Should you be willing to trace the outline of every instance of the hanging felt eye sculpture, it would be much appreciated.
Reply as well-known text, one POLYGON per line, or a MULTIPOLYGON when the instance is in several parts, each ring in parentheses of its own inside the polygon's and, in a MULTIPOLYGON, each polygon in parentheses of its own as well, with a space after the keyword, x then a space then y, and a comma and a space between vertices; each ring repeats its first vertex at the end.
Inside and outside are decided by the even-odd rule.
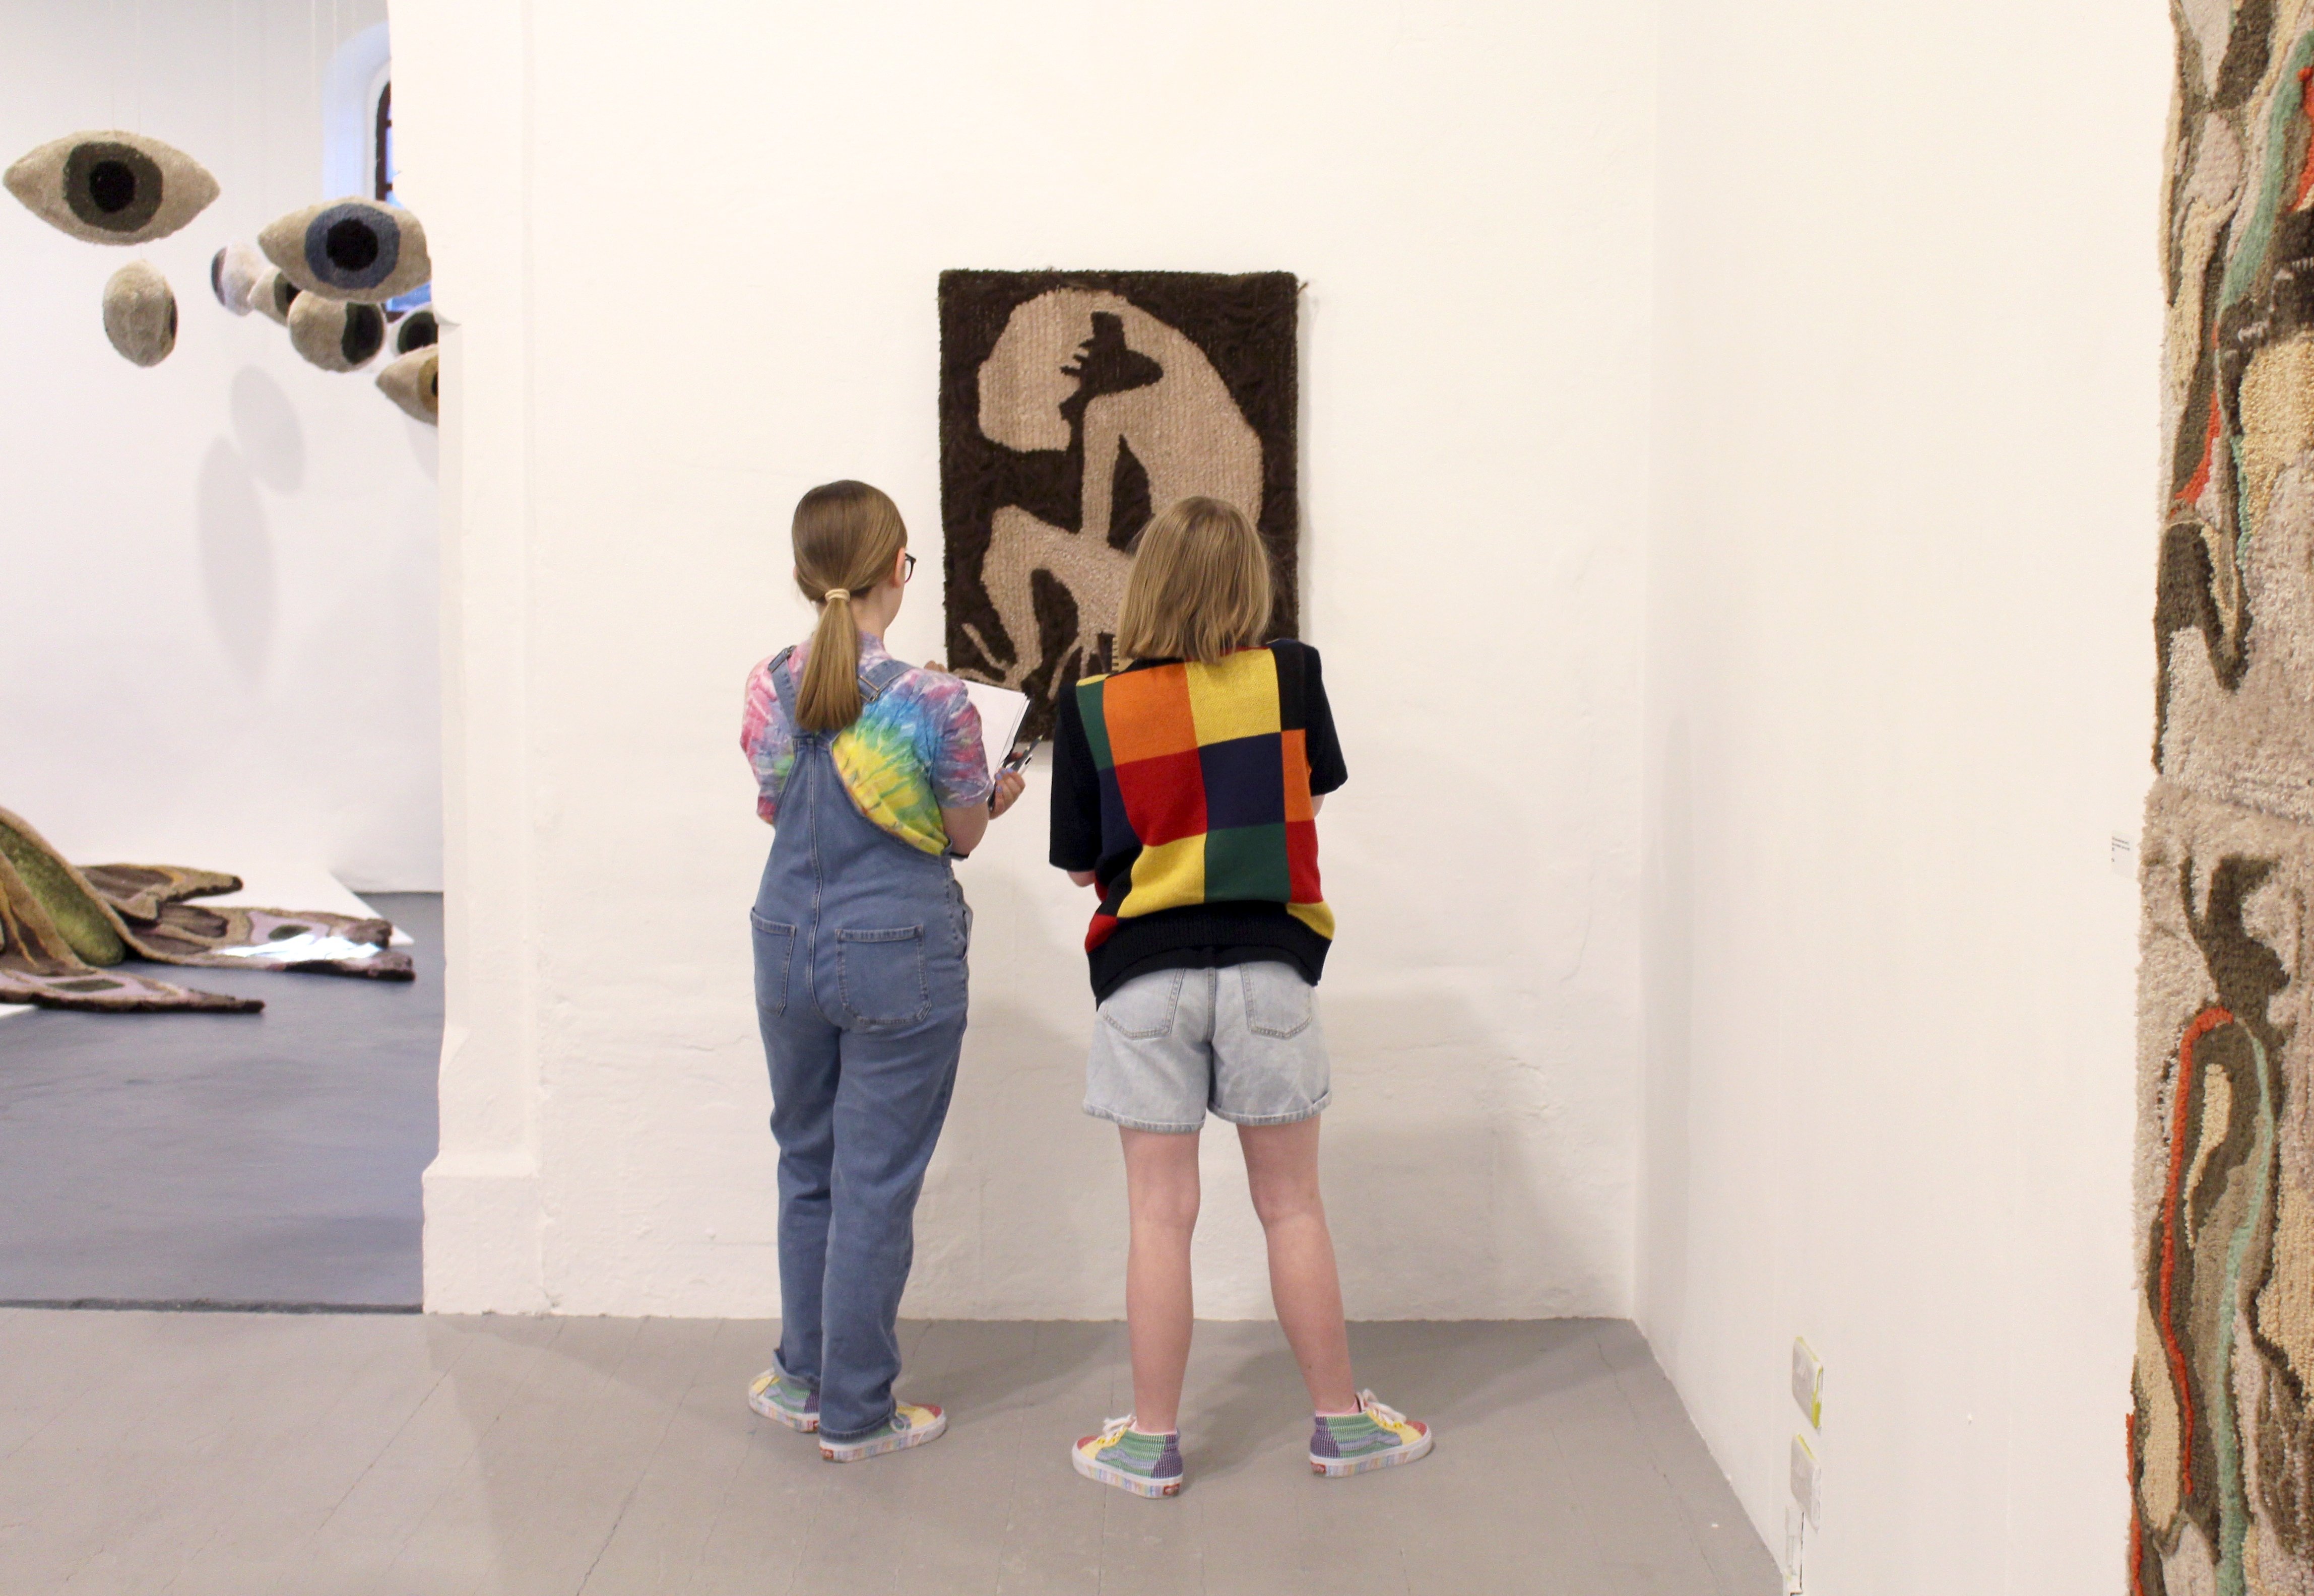
POLYGON ((415 419, 438 426, 439 410, 439 346, 428 346, 403 355, 391 362, 378 375, 377 387, 415 419))
POLYGON ((412 214, 357 197, 308 207, 276 220, 261 232, 259 242, 268 258, 304 290, 331 299, 377 304, 411 291, 430 280, 431 269, 422 226, 412 214))
POLYGON ((216 197, 219 187, 212 175, 192 158, 160 141, 127 131, 75 133, 41 145, 14 163, 0 180, 33 213, 74 237, 95 243, 137 245, 166 237, 188 224, 216 197))
POLYGON ((438 343, 439 334, 437 319, 431 310, 420 310, 406 317, 397 328, 394 339, 394 348, 397 355, 404 355, 438 343))
POLYGON ((328 371, 345 372, 359 368, 377 354, 385 340, 384 313, 373 304, 329 300, 315 295, 299 294, 288 309, 287 321, 291 342, 304 359, 328 371))
POLYGON ((139 367, 155 366, 172 351, 177 331, 177 304, 172 292, 160 272, 146 261, 135 261, 119 270, 108 280, 102 303, 105 334, 119 354, 139 367))
POLYGON ((220 249, 212 259, 210 272, 211 287, 218 302, 235 315, 247 315, 253 307, 252 293, 261 278, 274 271, 260 252, 245 245, 236 243, 220 249))
POLYGON ((272 321, 286 326, 291 304, 299 296, 300 291, 293 282, 277 268, 267 265, 252 284, 249 296, 251 308, 272 321))

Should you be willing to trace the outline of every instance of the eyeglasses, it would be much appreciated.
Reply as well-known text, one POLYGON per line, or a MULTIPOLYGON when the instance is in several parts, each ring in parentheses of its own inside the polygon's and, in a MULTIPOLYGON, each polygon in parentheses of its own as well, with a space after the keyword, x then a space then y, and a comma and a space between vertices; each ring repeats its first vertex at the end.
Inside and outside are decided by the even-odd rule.
POLYGON ((912 554, 904 551, 903 583, 911 580, 917 563, 916 557, 912 554))

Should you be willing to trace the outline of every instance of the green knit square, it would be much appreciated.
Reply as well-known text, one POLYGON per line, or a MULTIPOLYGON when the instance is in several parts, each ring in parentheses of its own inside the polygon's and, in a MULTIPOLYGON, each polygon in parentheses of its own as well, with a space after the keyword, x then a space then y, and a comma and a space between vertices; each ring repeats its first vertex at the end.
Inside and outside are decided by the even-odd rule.
POLYGON ((1208 903, 1240 901, 1283 903, 1292 898, 1285 823, 1271 824, 1210 830, 1206 839, 1204 898, 1208 903))

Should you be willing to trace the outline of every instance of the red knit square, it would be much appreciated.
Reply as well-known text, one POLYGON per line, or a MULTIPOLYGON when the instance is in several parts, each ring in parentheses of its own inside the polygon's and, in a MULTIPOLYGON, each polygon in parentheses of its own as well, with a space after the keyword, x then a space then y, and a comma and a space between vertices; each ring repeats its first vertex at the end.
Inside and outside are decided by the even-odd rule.
POLYGON ((1201 834, 1207 829, 1207 814, 1201 762, 1194 745, 1186 751, 1117 764, 1114 772, 1131 827, 1144 846, 1153 847, 1201 834))

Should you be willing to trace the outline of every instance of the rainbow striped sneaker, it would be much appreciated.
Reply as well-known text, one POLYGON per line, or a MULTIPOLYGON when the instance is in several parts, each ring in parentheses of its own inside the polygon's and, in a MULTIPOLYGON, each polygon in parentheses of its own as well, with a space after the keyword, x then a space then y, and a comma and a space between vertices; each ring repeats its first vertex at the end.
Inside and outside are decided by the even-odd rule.
POLYGON ((821 1455, 828 1461, 848 1463, 927 1443, 946 1432, 947 1421, 943 1412, 938 1406, 899 1403, 887 1424, 861 1439, 839 1442, 829 1440, 823 1434, 820 1443, 821 1455))
POLYGON ((1313 1472, 1333 1478, 1411 1463, 1428 1454, 1435 1441, 1429 1428, 1380 1403, 1370 1389, 1359 1392, 1359 1411, 1354 1415, 1316 1417, 1308 1458, 1313 1472))
POLYGON ((1100 1433, 1080 1439, 1072 1449, 1072 1463, 1076 1472, 1087 1478, 1148 1498, 1172 1496, 1180 1491, 1184 1473, 1177 1432, 1158 1435, 1132 1429, 1133 1415, 1106 1420, 1100 1433))
POLYGON ((748 1404, 755 1412, 794 1430, 806 1433, 817 1432, 819 1424, 819 1393, 786 1372, 775 1358, 773 1367, 756 1377, 748 1389, 748 1404))

